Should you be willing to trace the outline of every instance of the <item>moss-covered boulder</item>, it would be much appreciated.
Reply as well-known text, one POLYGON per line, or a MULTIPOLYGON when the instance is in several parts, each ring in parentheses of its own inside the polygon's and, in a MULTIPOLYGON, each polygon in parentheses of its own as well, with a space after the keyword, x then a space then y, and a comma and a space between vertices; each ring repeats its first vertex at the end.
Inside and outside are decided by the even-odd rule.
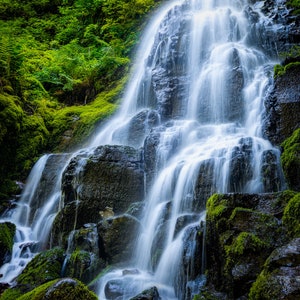
POLYGON ((17 286, 22 286, 27 288, 25 289, 31 290, 36 287, 42 284, 47 282, 61 277, 61 273, 63 264, 65 258, 64 251, 60 248, 53 248, 53 249, 43 252, 34 257, 28 264, 23 271, 17 278, 17 286))
POLYGON ((13 245, 13 241, 16 230, 16 226, 13 224, 9 222, 4 222, 6 223, 0 223, 0 267, 5 263, 9 261, 11 257, 13 245))
POLYGON ((262 271, 253 285, 250 291, 249 298, 250 300, 285 299, 300 299, 300 282, 298 278, 300 277, 300 238, 296 238, 287 244, 273 251, 267 260, 262 271))
POLYGON ((300 224, 294 219, 294 215, 283 223, 281 218, 287 214, 286 203, 293 203, 296 193, 291 191, 279 192, 281 193, 257 195, 239 194, 213 195, 207 202, 207 230, 206 234, 207 270, 207 288, 206 293, 216 295, 220 292, 225 298, 236 299, 247 296, 253 283, 262 271, 266 260, 273 251, 287 243, 290 239, 288 232, 288 226, 289 222, 295 225, 300 224))
POLYGON ((69 278, 63 278, 65 279, 56 280, 46 283, 40 286, 28 293, 18 298, 18 300, 97 300, 98 298, 94 293, 89 290, 84 284, 79 281, 69 278))
POLYGON ((282 143, 282 151, 281 160, 284 173, 289 188, 300 192, 300 128, 293 132, 293 134, 282 143))
POLYGON ((56 217, 53 227, 52 234, 52 243, 55 245, 63 245, 66 249, 67 237, 71 231, 82 227, 88 223, 97 223, 103 219, 103 212, 111 211, 111 214, 116 214, 125 213, 131 204, 137 202, 141 202, 144 196, 144 173, 142 156, 142 152, 131 147, 123 146, 100 146, 92 152, 82 152, 72 159, 64 172, 62 181, 63 199, 63 207, 56 217))

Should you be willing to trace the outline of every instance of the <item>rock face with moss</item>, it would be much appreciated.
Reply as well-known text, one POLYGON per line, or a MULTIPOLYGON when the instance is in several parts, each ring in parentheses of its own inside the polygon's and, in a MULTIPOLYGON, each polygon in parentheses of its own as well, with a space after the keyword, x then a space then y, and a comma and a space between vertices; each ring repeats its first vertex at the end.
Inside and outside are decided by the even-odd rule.
MULTIPOLYGON (((300 293, 300 283, 293 279, 298 269, 285 270, 284 266, 289 266, 288 260, 285 261, 283 252, 288 251, 288 243, 297 244, 299 240, 291 241, 298 235, 300 221, 299 196, 296 192, 286 191, 281 193, 256 195, 240 194, 213 195, 208 201, 207 206, 207 265, 208 269, 207 286, 210 293, 216 296, 216 291, 221 292, 222 297, 218 293, 218 299, 237 299, 241 297, 248 297, 250 290, 253 296, 256 285, 261 287, 259 283, 253 284, 266 272, 268 262, 272 261, 275 267, 277 261, 281 261, 282 271, 285 271, 283 279, 274 279, 278 286, 273 286, 272 289, 279 288, 283 282, 288 288, 289 282, 294 282, 291 294, 300 293), (283 258, 272 258, 278 250, 283 258), (295 209, 289 209, 292 204, 295 209)), ((251 299, 293 299, 291 298, 256 298, 251 299)), ((297 261, 299 254, 297 249, 295 256, 297 261)))
POLYGON ((92 292, 87 289, 87 287, 80 282, 76 280, 69 278, 63 278, 65 279, 56 280, 42 285, 30 292, 17 299, 22 300, 67 300, 65 299, 72 300, 98 300, 97 296, 92 292))
POLYGON ((5 263, 9 261, 11 257, 13 245, 14 241, 13 241, 16 229, 16 227, 14 224, 7 222, 3 223, 0 223, 0 267, 5 263))

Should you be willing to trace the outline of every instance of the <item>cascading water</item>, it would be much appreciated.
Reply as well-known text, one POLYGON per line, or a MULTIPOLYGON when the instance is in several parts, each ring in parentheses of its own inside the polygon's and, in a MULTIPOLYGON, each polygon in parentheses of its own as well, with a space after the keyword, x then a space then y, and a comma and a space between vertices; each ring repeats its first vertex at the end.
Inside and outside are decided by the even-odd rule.
POLYGON ((13 282, 17 275, 19 275, 29 261, 38 253, 42 250, 47 248, 50 230, 54 219, 57 212, 60 198, 60 191, 61 175, 62 171, 58 172, 56 170, 62 170, 68 155, 44 155, 37 162, 31 172, 21 198, 14 210, 3 216, 1 222, 13 222, 16 226, 16 231, 11 261, 4 264, 0 269, 1 278, 0 282, 9 283, 13 282), (53 165, 53 172, 49 172, 49 167, 45 173, 46 165, 53 165))
MULTIPOLYGON (((99 299, 128 299, 145 289, 157 286, 162 299, 191 299, 194 292, 193 286, 199 289, 202 259, 198 268, 198 274, 183 269, 187 267, 186 258, 191 256, 190 262, 195 260, 202 254, 193 255, 197 243, 191 243, 195 238, 195 232, 202 231, 198 224, 205 219, 205 201, 212 193, 245 192, 258 193, 274 190, 263 177, 263 166, 269 153, 277 162, 279 154, 261 134, 261 127, 263 111, 263 99, 274 62, 262 50, 261 45, 255 44, 255 37, 263 29, 258 20, 263 16, 245 1, 215 0, 171 1, 158 13, 141 46, 136 70, 128 87, 123 106, 115 117, 99 134, 94 142, 94 146, 103 143, 143 146, 146 158, 149 144, 155 146, 154 163, 152 167, 153 175, 148 178, 154 182, 146 194, 144 214, 141 221, 143 229, 140 233, 132 261, 127 266, 136 270, 131 274, 126 276, 118 269, 105 275, 99 282, 99 299), (136 120, 143 120, 143 127, 136 131, 136 120), (257 17, 254 25, 253 15, 257 17), (190 241, 187 236, 194 236, 190 241)), ((280 175, 276 176, 275 189, 281 189, 280 175)))
MULTIPOLYGON (((272 50, 268 54, 256 41, 264 27, 259 19, 264 17, 259 11, 259 2, 255 8, 245 0, 171 0, 155 15, 144 36, 138 52, 134 72, 126 90, 123 103, 118 113, 102 127, 87 151, 100 145, 115 144, 143 147, 145 163, 147 168, 145 205, 141 222, 142 226, 131 260, 127 263, 126 272, 116 268, 99 279, 98 289, 99 299, 129 299, 145 289, 156 286, 162 299, 191 299, 203 283, 204 253, 205 202, 212 193, 245 192, 257 193, 281 190, 282 184, 278 162, 279 153, 261 134, 263 107, 263 98, 267 88, 274 63, 271 59, 272 50), (274 179, 272 183, 265 176, 264 167, 271 162, 277 166, 270 175, 274 179)), ((29 215, 22 222, 16 214, 23 218, 24 210, 16 209, 15 215, 5 218, 18 223, 18 233, 24 225, 31 239, 39 241, 41 234, 47 238, 48 228, 45 234, 40 232, 43 227, 41 222, 47 215, 52 220, 58 206, 59 200, 61 171, 55 182, 51 193, 40 209, 35 211, 35 217, 29 215)), ((8 272, 5 268, 12 268, 13 260, 0 270, 3 282, 10 282, 22 268, 8 272)), ((33 196, 27 197, 25 191, 21 205, 27 208, 33 196)), ((41 174, 42 165, 46 163, 47 156, 35 166, 41 174)), ((23 256, 13 254, 18 265, 25 266, 18 261, 23 256)), ((23 238, 20 243, 25 246, 27 239, 23 238)), ((60 170, 65 169, 65 163, 61 163, 60 170)), ((28 187, 35 193, 37 187, 28 187)), ((30 251, 28 259, 35 255, 30 251)))

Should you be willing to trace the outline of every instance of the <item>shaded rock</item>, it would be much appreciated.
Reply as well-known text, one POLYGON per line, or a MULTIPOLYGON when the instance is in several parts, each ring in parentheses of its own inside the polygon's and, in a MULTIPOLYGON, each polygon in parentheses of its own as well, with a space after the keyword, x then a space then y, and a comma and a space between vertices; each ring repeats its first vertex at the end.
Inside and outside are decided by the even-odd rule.
POLYGON ((283 175, 282 172, 278 166, 278 161, 276 153, 272 150, 268 150, 263 152, 262 159, 262 165, 261 169, 262 179, 264 190, 266 192, 273 192, 280 191, 282 187, 282 179, 283 175))
POLYGON ((142 200, 144 196, 144 174, 141 150, 137 150, 133 148, 125 146, 100 146, 91 153, 80 153, 70 161, 70 163, 64 172, 62 181, 63 199, 63 206, 60 212, 58 213, 54 222, 52 233, 52 243, 55 245, 62 245, 66 248, 67 237, 72 230, 82 227, 87 223, 97 223, 103 218, 108 210, 113 214, 124 213, 132 203, 138 202, 142 200))
POLYGON ((160 298, 158 291, 156 287, 152 287, 152 288, 146 290, 134 297, 129 300, 161 300, 161 296, 160 298))
POLYGON ((140 228, 140 224, 137 219, 129 215, 120 215, 120 216, 108 219, 101 221, 98 225, 99 241, 99 245, 100 257, 104 260, 111 264, 125 261, 130 258, 132 254, 133 244, 135 241, 136 234, 140 228))
POLYGON ((249 295, 249 299, 300 299, 300 238, 296 238, 285 245, 273 251, 267 260, 264 268, 252 287, 249 295))
POLYGON ((13 223, 7 222, 3 223, 0 223, 0 267, 5 263, 9 262, 11 258, 14 241, 14 236, 16 231, 16 227, 13 223))
POLYGON ((216 188, 214 180, 214 161, 215 160, 211 159, 209 160, 203 161, 199 167, 198 175, 197 180, 195 185, 194 198, 192 202, 193 203, 193 207, 192 211, 195 212, 200 212, 204 210, 206 206, 206 202, 209 197, 215 192, 216 192, 216 188))
POLYGON ((213 286, 211 289, 214 294, 215 291, 226 295, 229 299, 246 299, 252 284, 263 270, 266 260, 273 250, 285 244, 290 238, 287 228, 282 221, 286 204, 295 197, 295 193, 287 191, 273 194, 237 194, 215 195, 210 198, 207 203, 206 246, 208 275, 207 278, 207 286, 213 286))
POLYGON ((264 126, 264 133, 273 144, 278 145, 282 143, 286 139, 291 136, 296 129, 300 127, 300 87, 299 83, 300 65, 295 65, 290 68, 282 75, 276 77, 273 88, 269 93, 265 101, 266 111, 266 118, 264 126))

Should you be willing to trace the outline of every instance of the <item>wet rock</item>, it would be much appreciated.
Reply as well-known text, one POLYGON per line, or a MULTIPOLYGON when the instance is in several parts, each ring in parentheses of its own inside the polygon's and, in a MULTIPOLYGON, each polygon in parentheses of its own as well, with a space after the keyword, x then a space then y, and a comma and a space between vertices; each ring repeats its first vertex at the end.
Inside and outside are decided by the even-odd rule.
POLYGON ((105 215, 108 210, 113 214, 117 214, 124 213, 132 203, 143 201, 144 193, 144 175, 142 155, 141 150, 137 150, 131 147, 123 146, 100 146, 91 153, 81 153, 72 159, 69 165, 64 172, 62 181, 63 205, 54 222, 52 233, 52 241, 53 245, 63 245, 66 249, 67 237, 74 228, 77 229, 88 223, 98 223, 105 215))
POLYGON ((33 258, 28 264, 22 272, 17 278, 17 286, 26 286, 27 290, 31 290, 42 284, 47 282, 61 277, 61 272, 65 256, 64 255, 64 251, 60 248, 54 248, 47 251, 42 252, 33 258))
POLYGON ((110 264, 113 264, 126 261, 128 259, 133 255, 132 251, 136 236, 140 228, 140 224, 137 219, 129 215, 120 215, 120 216, 108 219, 102 221, 98 223, 99 245, 100 257, 104 260, 110 264))
POLYGON ((273 88, 269 93, 265 101, 266 109, 266 119, 264 127, 264 133, 273 144, 278 145, 282 143, 286 139, 291 136, 296 129, 300 127, 300 87, 299 83, 300 65, 295 65, 290 68, 282 75, 276 77, 273 88))
POLYGON ((229 178, 230 178, 229 183, 228 191, 237 193, 243 191, 245 187, 245 185, 253 176, 251 163, 253 156, 252 148, 253 144, 252 138, 243 138, 239 141, 239 145, 233 149, 230 163, 229 178))
POLYGON ((157 112, 152 110, 143 110, 135 115, 129 122, 126 126, 119 130, 114 134, 114 138, 118 138, 116 139, 123 143, 121 144, 126 144, 126 141, 130 141, 130 145, 137 148, 142 146, 145 138, 152 128, 159 124, 160 118, 157 112))
POLYGON ((55 188, 60 175, 57 170, 61 170, 66 163, 70 155, 68 154, 51 154, 48 158, 44 168, 42 172, 41 178, 39 183, 39 187, 36 191, 30 203, 31 209, 31 213, 29 218, 31 223, 34 218, 36 211, 40 208, 44 206, 44 205, 49 199, 52 195, 53 191, 55 188))
POLYGON ((266 192, 273 192, 280 191, 282 188, 281 184, 283 175, 281 171, 278 167, 278 161, 276 153, 272 150, 268 150, 263 152, 262 159, 262 165, 261 169, 262 179, 264 190, 266 192))
POLYGON ((152 287, 152 288, 146 290, 136 296, 132 298, 129 299, 131 300, 161 300, 161 296, 160 298, 158 291, 156 287, 152 287))
POLYGON ((199 168, 197 180, 195 186, 194 198, 192 202, 193 209, 191 210, 194 212, 200 212, 204 210, 206 206, 206 202, 209 197, 215 192, 216 192, 216 188, 214 180, 214 161, 215 160, 211 159, 202 162, 199 168))

